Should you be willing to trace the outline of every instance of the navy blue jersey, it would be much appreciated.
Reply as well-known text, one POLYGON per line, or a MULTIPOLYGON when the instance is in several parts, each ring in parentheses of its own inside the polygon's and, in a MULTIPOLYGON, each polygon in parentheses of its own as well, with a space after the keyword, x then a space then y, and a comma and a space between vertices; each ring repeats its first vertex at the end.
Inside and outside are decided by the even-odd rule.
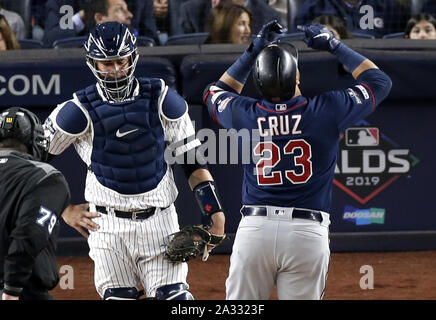
POLYGON ((327 92, 310 99, 300 96, 278 104, 242 96, 214 85, 210 86, 205 96, 205 100, 211 117, 225 128, 249 129, 251 136, 251 162, 243 165, 244 172, 242 196, 242 204, 247 205, 265 205, 314 209, 329 212, 331 203, 332 183, 337 158, 340 135, 346 128, 369 115, 390 91, 390 79, 379 69, 370 69, 358 77, 356 85, 347 89, 327 92))

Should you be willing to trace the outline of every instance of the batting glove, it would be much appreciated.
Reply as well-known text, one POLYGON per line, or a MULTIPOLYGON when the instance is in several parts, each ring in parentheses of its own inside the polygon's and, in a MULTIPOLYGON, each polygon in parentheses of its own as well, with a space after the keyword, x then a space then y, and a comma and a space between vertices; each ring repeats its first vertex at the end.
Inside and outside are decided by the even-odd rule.
POLYGON ((326 26, 318 24, 307 26, 297 26, 297 29, 305 33, 305 37, 304 41, 308 47, 319 50, 323 50, 327 51, 332 52, 339 46, 341 42, 337 39, 336 39, 334 35, 326 26))
POLYGON ((271 41, 273 41, 278 34, 286 33, 287 29, 282 26, 277 20, 273 20, 264 25, 263 26, 252 43, 248 51, 253 53, 257 55, 261 50, 269 45, 271 41))

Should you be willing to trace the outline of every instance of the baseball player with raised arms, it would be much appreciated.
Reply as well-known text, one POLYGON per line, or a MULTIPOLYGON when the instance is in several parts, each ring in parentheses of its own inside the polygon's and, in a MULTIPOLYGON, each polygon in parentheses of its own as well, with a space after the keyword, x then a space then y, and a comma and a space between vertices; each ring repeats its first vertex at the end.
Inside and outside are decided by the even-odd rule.
POLYGON ((279 299, 322 299, 324 291, 330 256, 328 231, 333 179, 341 133, 349 126, 369 115, 390 93, 391 79, 372 62, 339 41, 325 26, 317 25, 300 27, 306 34, 305 41, 309 47, 330 52, 350 71, 356 81, 356 85, 343 89, 320 94, 310 99, 302 96, 299 88, 300 80, 297 49, 288 42, 268 42, 270 36, 284 31, 278 23, 271 22, 264 26, 251 45, 217 82, 206 89, 204 99, 211 117, 225 128, 252 129, 252 162, 243 165, 242 216, 234 242, 229 273, 226 283, 226 299, 268 299, 272 289, 276 283, 279 299), (253 66, 254 82, 264 98, 260 100, 239 96, 253 66))
MULTIPOLYGON (((135 77, 134 72, 138 59, 136 40, 125 25, 115 22, 108 22, 99 25, 91 32, 85 44, 87 64, 97 79, 97 83, 74 93, 72 99, 58 105, 45 121, 45 128, 50 140, 50 153, 57 156, 72 144, 88 168, 86 177, 85 198, 89 203, 89 212, 85 211, 87 205, 69 206, 63 216, 65 221, 87 237, 84 227, 90 231, 88 242, 90 249, 89 254, 95 265, 94 279, 97 292, 104 299, 137 299, 141 282, 147 298, 189 300, 194 299, 186 282, 188 267, 186 263, 174 263, 166 259, 164 252, 168 236, 180 230, 174 204, 178 193, 165 150, 169 146, 175 157, 183 157, 201 144, 198 140, 192 138, 195 132, 188 114, 188 106, 185 100, 166 85, 162 79, 135 77)), ((181 165, 203 214, 211 222, 210 233, 220 235, 224 233, 225 218, 219 202, 214 182, 206 166, 185 163, 181 165)))

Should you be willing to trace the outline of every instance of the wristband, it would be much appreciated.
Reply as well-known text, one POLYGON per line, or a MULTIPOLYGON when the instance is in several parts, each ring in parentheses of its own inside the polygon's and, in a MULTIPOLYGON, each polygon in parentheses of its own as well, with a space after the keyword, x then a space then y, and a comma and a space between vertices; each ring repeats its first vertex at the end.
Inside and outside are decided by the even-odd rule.
POLYGON ((366 58, 355 51, 351 49, 341 42, 332 52, 337 58, 339 62, 341 62, 346 68, 351 74, 366 58))
POLYGON ((256 59, 256 55, 246 50, 238 59, 238 60, 231 65, 226 71, 228 75, 229 75, 242 84, 246 84, 245 83, 254 65, 256 59))
POLYGON ((214 181, 207 181, 201 183, 194 187, 194 196, 200 208, 201 212, 203 216, 210 216, 217 212, 223 211, 220 202, 218 198, 217 189, 214 181))

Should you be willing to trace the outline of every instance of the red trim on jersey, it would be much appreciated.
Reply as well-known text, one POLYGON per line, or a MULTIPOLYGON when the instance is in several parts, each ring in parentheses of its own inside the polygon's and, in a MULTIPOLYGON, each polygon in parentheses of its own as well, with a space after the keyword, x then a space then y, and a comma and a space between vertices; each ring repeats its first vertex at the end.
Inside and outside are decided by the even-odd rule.
POLYGON ((283 113, 291 111, 306 104, 307 104, 307 100, 302 103, 298 105, 294 106, 291 108, 286 110, 280 111, 273 110, 265 107, 261 105, 257 102, 256 105, 257 106, 266 111, 280 114, 283 113))
POLYGON ((371 112, 373 112, 375 108, 376 104, 375 96, 374 95, 371 89, 367 84, 363 83, 360 84, 367 88, 370 92, 373 100, 373 104, 371 112))
POLYGON ((204 97, 203 98, 203 102, 206 106, 206 101, 209 95, 212 94, 212 95, 216 93, 215 92, 208 90, 204 97))

